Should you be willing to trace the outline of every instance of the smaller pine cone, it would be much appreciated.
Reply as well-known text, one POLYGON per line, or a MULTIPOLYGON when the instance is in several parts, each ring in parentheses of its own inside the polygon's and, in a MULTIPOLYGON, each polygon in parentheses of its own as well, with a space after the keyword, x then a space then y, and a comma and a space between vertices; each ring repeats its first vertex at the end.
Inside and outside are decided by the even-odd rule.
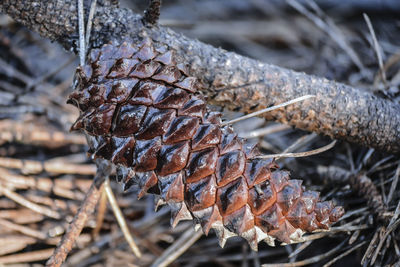
POLYGON ((120 45, 107 44, 100 49, 92 50, 86 65, 77 69, 76 90, 70 95, 69 102, 80 108, 81 114, 71 130, 83 129, 88 135, 90 151, 93 157, 107 159, 117 166, 117 179, 124 184, 125 189, 136 183, 141 189, 139 197, 147 193, 158 194, 172 209, 171 225, 175 226, 180 220, 193 219, 207 235, 211 227, 215 230, 223 247, 228 237, 238 235, 246 239, 255 251, 259 241, 264 240, 271 246, 277 240, 283 243, 290 243, 299 241, 303 233, 327 228, 344 214, 343 208, 334 206, 330 201, 319 201, 319 192, 305 191, 301 180, 290 179, 288 172, 279 170, 273 160, 259 159, 257 148, 247 145, 243 139, 239 138, 229 126, 221 126, 221 114, 209 110, 203 97, 197 90, 200 85, 195 78, 188 75, 184 65, 176 62, 174 52, 165 48, 155 48, 148 38, 137 47, 127 40, 120 45))

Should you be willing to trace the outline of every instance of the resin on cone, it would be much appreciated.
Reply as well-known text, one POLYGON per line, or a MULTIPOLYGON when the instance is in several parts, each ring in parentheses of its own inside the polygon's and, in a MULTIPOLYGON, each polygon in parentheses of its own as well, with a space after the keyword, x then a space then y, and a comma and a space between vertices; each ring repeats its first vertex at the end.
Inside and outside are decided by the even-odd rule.
POLYGON ((256 158, 259 154, 256 147, 247 145, 244 139, 238 138, 230 126, 221 126, 221 114, 209 110, 203 97, 198 91, 199 84, 195 77, 189 77, 184 65, 175 61, 174 52, 165 47, 156 49, 146 37, 139 46, 126 41, 119 45, 107 44, 91 51, 86 65, 77 69, 76 78, 76 90, 70 95, 69 102, 80 108, 81 114, 71 130, 83 129, 89 137, 90 154, 95 158, 99 157, 110 161, 116 166, 118 179, 126 189, 136 183, 140 188, 139 198, 148 193, 158 194, 171 207, 172 213, 171 223, 174 227, 180 220, 193 220, 207 234, 213 228, 219 238, 220 245, 224 246, 227 238, 238 235, 246 239, 255 251, 258 243, 263 240, 273 246, 276 240, 282 243, 298 242, 304 232, 326 229, 343 215, 343 208, 334 206, 330 201, 319 201, 319 192, 305 191, 301 180, 290 179, 288 171, 278 170, 274 161, 256 158))

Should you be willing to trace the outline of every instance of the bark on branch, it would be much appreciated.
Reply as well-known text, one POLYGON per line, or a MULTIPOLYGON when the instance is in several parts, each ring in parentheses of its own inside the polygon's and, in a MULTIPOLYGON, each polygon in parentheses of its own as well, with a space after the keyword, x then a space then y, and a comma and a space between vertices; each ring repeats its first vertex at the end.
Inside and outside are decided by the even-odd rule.
MULTIPOLYGON (((184 36, 164 27, 149 27, 144 25, 141 16, 129 10, 120 8, 104 0, 99 2, 94 21, 91 42, 92 46, 97 47, 109 41, 120 41, 128 36, 137 42, 144 35, 150 36, 158 46, 166 46, 174 50, 179 58, 188 64, 189 74, 200 78, 204 85, 202 89, 212 103, 245 112, 251 112, 307 94, 314 94, 315 98, 265 114, 266 119, 279 121, 305 130, 327 135, 332 137, 394 153, 400 153, 400 105, 378 98, 372 94, 340 83, 267 64, 216 48, 184 36)), ((58 42, 67 49, 76 51, 78 35, 76 0, 3 0, 0 4, 0 10, 7 13, 16 20, 46 37, 58 42)))

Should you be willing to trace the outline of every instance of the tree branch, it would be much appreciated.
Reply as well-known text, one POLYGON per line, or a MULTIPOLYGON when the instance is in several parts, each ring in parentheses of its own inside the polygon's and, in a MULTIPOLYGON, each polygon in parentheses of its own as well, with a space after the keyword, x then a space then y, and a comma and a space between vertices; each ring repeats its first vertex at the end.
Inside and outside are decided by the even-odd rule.
MULTIPOLYGON (((399 105, 377 97, 370 93, 336 82, 263 63, 190 39, 167 28, 154 26, 150 27, 143 26, 142 17, 129 10, 120 8, 106 0, 98 1, 97 13, 94 20, 91 44, 96 47, 110 41, 118 42, 129 36, 135 42, 145 35, 150 36, 158 46, 167 46, 175 51, 179 59, 188 64, 188 73, 201 79, 203 86, 202 90, 212 103, 244 112, 251 112, 307 94, 317 95, 315 98, 265 114, 266 119, 279 121, 305 130, 327 135, 332 137, 394 153, 400 153, 400 109, 399 105)), ((0 10, 7 13, 16 20, 47 38, 57 41, 67 49, 76 52, 78 33, 76 0, 35 0, 31 1, 15 0, 3 0, 0 4, 0 10)))

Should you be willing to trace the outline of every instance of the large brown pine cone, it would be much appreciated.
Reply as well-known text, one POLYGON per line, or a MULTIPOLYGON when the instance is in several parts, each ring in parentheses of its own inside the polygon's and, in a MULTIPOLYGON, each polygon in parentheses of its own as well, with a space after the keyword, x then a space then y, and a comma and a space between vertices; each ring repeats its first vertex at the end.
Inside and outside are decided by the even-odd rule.
POLYGON ((172 226, 176 225, 180 220, 191 219, 201 226, 206 235, 214 227, 222 247, 228 238, 237 235, 244 237, 254 250, 262 239, 272 246, 275 239, 284 243, 297 242, 304 232, 310 232, 320 229, 327 229, 343 215, 343 207, 335 207, 330 201, 319 201, 319 192, 305 191, 301 180, 290 179, 288 172, 278 170, 274 160, 257 159, 257 148, 245 145, 245 140, 238 137, 229 126, 221 126, 220 113, 209 111, 202 95, 197 92, 198 83, 194 77, 189 77, 183 65, 175 62, 174 53, 166 48, 155 49, 150 40, 146 38, 139 47, 127 41, 119 45, 106 44, 100 49, 92 50, 86 65, 77 69, 77 80, 76 89, 71 95, 69 101, 81 110, 81 115, 73 126, 73 130, 84 129, 90 137, 90 151, 94 158, 99 157, 110 161, 117 166, 118 177, 127 188, 136 183, 141 188, 140 197, 148 192, 158 194, 172 209, 172 226))

